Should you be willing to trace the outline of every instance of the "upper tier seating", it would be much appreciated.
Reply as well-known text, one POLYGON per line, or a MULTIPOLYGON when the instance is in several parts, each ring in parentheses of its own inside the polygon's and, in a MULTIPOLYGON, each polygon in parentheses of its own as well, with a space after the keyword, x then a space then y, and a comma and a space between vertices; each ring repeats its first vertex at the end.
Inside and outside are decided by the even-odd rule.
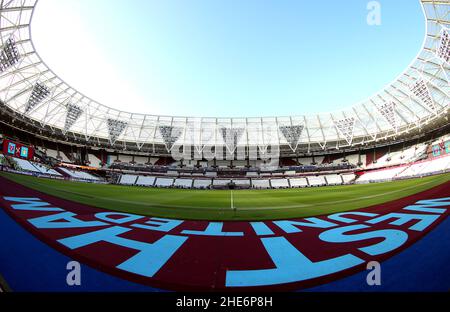
POLYGON ((148 161, 148 157, 136 156, 134 158, 135 163, 140 164, 146 164, 148 161))
POLYGON ((99 168, 101 167, 100 163, 101 165, 101 160, 96 156, 92 154, 88 154, 88 158, 90 163, 90 166, 95 168, 99 168))
POLYGON ((46 149, 46 152, 45 152, 47 156, 52 157, 56 159, 58 159, 58 152, 56 150, 50 149, 46 149))
POLYGON ((216 164, 219 168, 227 168, 231 167, 231 161, 218 160, 217 159, 216 164))
POLYGON ((235 166, 237 168, 245 168, 247 164, 247 161, 243 160, 235 160, 237 161, 233 161, 233 166, 235 166))
POLYGON ((365 173, 361 176, 359 177, 358 182, 368 182, 373 181, 388 180, 392 179, 397 175, 402 172, 407 168, 403 166, 399 167, 396 167, 388 169, 386 169, 371 171, 365 173))
POLYGON ((230 179, 214 179, 213 184, 213 186, 226 186, 232 182, 232 180, 230 179))
POLYGON ((377 162, 367 166, 368 169, 373 168, 381 168, 389 166, 393 166, 412 162, 417 160, 426 153, 428 145, 426 144, 419 144, 410 147, 404 150, 396 151, 391 152, 384 155, 376 161, 377 162))
POLYGON ((372 171, 367 172, 360 176, 357 182, 366 182, 375 181, 390 180, 394 178, 401 178, 417 176, 441 172, 450 169, 450 155, 447 156, 421 161, 407 165, 384 169, 372 171))
POLYGON ((72 162, 67 156, 64 152, 60 152, 60 155, 62 162, 67 163, 72 163, 72 162))
POLYGON ((133 159, 133 157, 132 156, 120 154, 118 159, 119 159, 120 162, 127 163, 131 163, 133 159))
POLYGON ((450 169, 450 156, 444 156, 446 157, 441 157, 427 162, 427 166, 423 168, 420 174, 426 174, 438 172, 450 169))
POLYGON ((401 172, 397 174, 397 177, 403 178, 404 177, 408 177, 418 175, 420 174, 423 168, 427 166, 427 162, 419 162, 407 167, 401 172))

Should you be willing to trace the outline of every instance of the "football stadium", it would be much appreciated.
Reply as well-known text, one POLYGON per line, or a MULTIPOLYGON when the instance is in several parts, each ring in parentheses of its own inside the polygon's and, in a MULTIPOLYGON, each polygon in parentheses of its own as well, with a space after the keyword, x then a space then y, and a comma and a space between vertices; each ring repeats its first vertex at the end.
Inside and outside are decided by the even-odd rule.
POLYGON ((11 0, 0 3, 0 288, 2 292, 260 292, 408 292, 427 291, 448 292, 450 288, 450 104, 450 0, 419 0, 425 23, 425 37, 418 55, 397 78, 367 100, 326 113, 296 115, 266 117, 197 117, 152 115, 118 109, 92 99, 64 81, 64 72, 53 72, 36 50, 31 33, 35 10, 44 0, 11 0), (381 269, 380 281, 373 273, 381 269))

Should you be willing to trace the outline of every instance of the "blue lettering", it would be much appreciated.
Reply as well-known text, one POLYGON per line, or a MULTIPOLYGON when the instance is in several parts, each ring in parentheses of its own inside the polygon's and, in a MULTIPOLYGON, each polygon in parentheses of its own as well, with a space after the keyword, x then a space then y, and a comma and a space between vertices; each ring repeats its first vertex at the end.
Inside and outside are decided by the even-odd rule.
POLYGON ((289 234, 302 232, 303 231, 296 227, 300 226, 314 228, 328 228, 332 227, 337 226, 337 224, 317 218, 305 218, 307 219, 303 219, 308 222, 306 222, 286 220, 282 221, 273 221, 273 223, 277 225, 279 227, 285 232, 289 234))
POLYGON ((95 217, 101 220, 117 224, 124 224, 130 222, 136 221, 136 220, 144 218, 145 217, 137 215, 124 213, 114 212, 102 212, 104 213, 99 213, 95 214, 95 217), (110 216, 120 216, 123 218, 113 218, 110 216))
POLYGON ((435 207, 439 207, 450 206, 450 197, 448 198, 444 198, 428 200, 423 200, 419 201, 415 204, 404 208, 404 210, 412 211, 427 212, 432 213, 441 214, 445 213, 447 209, 432 208, 435 207))
POLYGON ((118 226, 105 229, 59 240, 58 242, 66 246, 71 249, 75 249, 102 241, 139 251, 139 253, 117 266, 117 268, 136 274, 148 277, 153 277, 166 263, 185 242, 189 238, 179 236, 167 235, 152 244, 133 240, 118 236, 132 230, 130 229, 118 226))
POLYGON ((374 217, 379 215, 374 213, 359 212, 355 211, 356 212, 348 212, 338 213, 331 215, 328 216, 329 219, 339 222, 346 223, 353 223, 358 221, 358 220, 347 218, 346 218, 343 216, 350 215, 363 216, 370 217, 374 217))
POLYGON ((410 230, 419 231, 423 231, 436 221, 440 216, 438 215, 433 215, 413 214, 392 213, 376 218, 366 222, 370 224, 375 224, 391 219, 398 219, 388 224, 399 226, 403 225, 413 220, 421 220, 409 228, 410 230))
POLYGON ((274 232, 263 222, 252 222, 250 223, 255 232, 258 236, 270 235, 274 235, 274 232))
POLYGON ((141 224, 134 224, 132 225, 133 227, 156 231, 166 232, 166 233, 174 229, 183 223, 183 222, 184 221, 159 218, 152 218, 147 222, 145 222, 145 225, 141 224))
POLYGON ((312 262, 298 250, 284 237, 273 237, 269 238, 262 238, 261 240, 265 248, 275 265, 275 268, 269 269, 252 270, 228 271, 226 275, 226 287, 245 287, 274 285, 302 281, 319 277, 335 273, 364 263, 363 260, 350 254, 339 257, 318 262, 312 262))
POLYGON ((32 225, 39 229, 59 229, 76 228, 80 228, 104 226, 109 224, 99 221, 84 221, 74 218, 76 214, 69 212, 65 212, 53 215, 40 217, 28 220, 32 225), (56 222, 59 220, 63 220, 65 221, 56 222))

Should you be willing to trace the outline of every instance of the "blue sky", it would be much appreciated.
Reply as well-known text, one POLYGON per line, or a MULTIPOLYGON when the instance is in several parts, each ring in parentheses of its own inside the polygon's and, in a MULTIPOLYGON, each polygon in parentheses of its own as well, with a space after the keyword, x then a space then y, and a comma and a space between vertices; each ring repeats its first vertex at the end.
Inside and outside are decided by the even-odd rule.
POLYGON ((40 0, 34 16, 32 33, 36 48, 47 64, 64 80, 95 100, 122 110, 155 114, 172 115, 233 117, 246 116, 296 115, 330 111, 349 106, 369 97, 395 78, 406 68, 421 48, 425 30, 422 10, 418 0, 380 0, 382 26, 369 26, 366 21, 368 0, 324 1, 286 0, 140 0, 40 0))

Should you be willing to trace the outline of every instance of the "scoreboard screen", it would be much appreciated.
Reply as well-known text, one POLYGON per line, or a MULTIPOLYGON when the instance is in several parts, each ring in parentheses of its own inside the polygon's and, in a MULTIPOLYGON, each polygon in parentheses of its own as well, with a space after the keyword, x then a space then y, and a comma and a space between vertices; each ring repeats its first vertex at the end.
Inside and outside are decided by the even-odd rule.
POLYGON ((4 140, 3 143, 3 150, 5 154, 14 157, 30 160, 32 159, 34 155, 34 151, 32 147, 29 147, 20 143, 8 140, 4 140))
POLYGON ((435 157, 442 156, 440 155, 450 154, 450 141, 446 141, 439 144, 435 145, 432 146, 432 155, 435 157))
POLYGON ((20 156, 23 158, 28 158, 29 151, 28 147, 22 146, 20 150, 20 156))

